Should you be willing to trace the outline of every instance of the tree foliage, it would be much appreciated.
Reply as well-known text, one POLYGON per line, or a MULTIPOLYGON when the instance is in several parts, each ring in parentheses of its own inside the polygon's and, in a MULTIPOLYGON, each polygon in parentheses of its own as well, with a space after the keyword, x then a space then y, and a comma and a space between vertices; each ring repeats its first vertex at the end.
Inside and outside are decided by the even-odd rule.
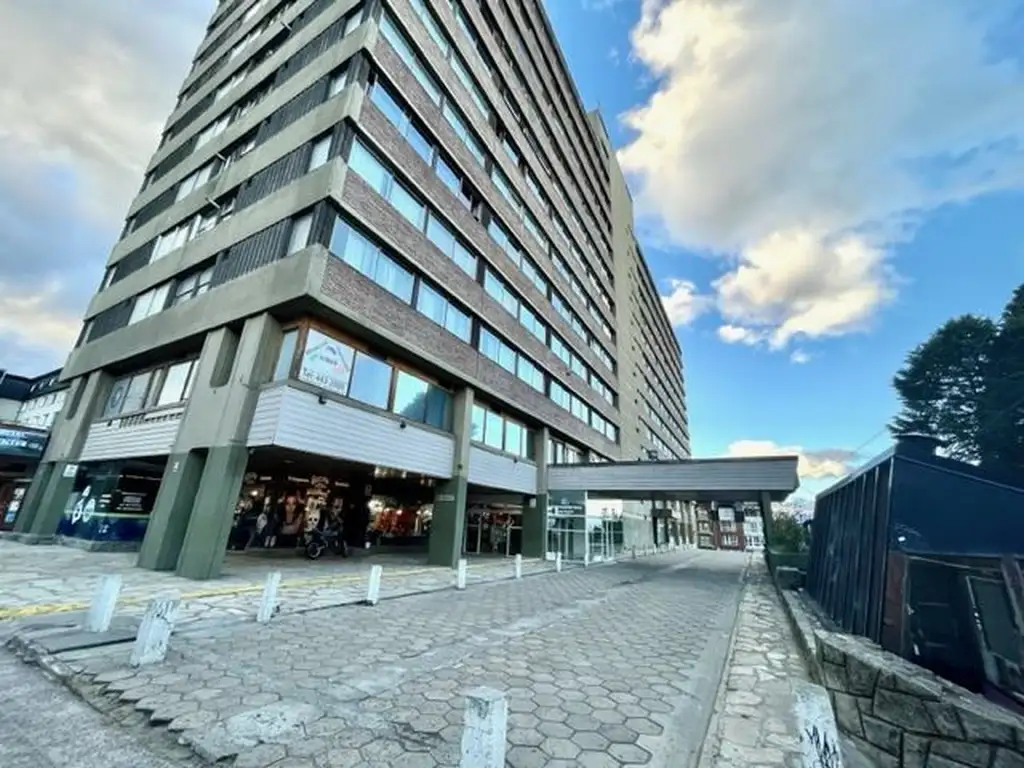
POLYGON ((1013 471, 1024 471, 1024 286, 1019 286, 998 321, 972 315, 965 315, 949 320, 910 353, 892 381, 903 406, 888 428, 896 435, 909 432, 928 434, 941 439, 951 457, 1013 471))
POLYGON ((778 514, 773 517, 771 532, 771 540, 768 544, 773 551, 787 553, 798 553, 806 551, 808 547, 808 538, 807 529, 791 514, 778 514))

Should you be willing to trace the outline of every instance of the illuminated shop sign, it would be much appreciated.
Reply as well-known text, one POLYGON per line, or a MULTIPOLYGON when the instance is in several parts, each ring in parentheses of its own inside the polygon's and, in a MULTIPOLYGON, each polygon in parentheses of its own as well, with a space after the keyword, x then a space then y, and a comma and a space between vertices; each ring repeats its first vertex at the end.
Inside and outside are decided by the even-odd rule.
POLYGON ((40 458, 45 447, 47 435, 39 432, 9 428, 0 428, 0 455, 12 456, 35 459, 40 458))

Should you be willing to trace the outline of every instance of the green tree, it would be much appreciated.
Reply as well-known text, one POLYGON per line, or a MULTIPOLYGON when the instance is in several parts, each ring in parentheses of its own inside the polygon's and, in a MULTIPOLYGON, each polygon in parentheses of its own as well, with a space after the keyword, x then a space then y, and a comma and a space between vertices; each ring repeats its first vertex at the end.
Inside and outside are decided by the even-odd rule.
POLYGON ((989 319, 968 314, 948 321, 909 354, 904 365, 895 375, 893 383, 903 407, 888 428, 895 435, 911 432, 929 434, 942 440, 950 457, 966 461, 978 461, 982 458, 980 428, 986 412, 985 389, 988 378, 990 355, 997 332, 997 326, 989 319))
POLYGON ((1009 471, 1024 472, 1024 285, 1017 288, 1004 309, 990 348, 984 394, 982 399, 978 440, 982 463, 1009 471))
POLYGON ((772 520, 770 548, 774 551, 784 553, 802 553, 808 548, 808 540, 807 529, 792 514, 775 514, 772 520))

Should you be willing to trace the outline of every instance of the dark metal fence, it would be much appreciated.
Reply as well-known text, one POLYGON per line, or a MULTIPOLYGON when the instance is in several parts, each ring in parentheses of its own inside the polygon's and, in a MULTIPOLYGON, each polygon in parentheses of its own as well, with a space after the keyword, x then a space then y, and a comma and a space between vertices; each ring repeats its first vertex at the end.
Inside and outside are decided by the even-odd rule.
POLYGON ((1024 583, 1017 560, 1024 555, 1024 488, 977 467, 938 457, 916 440, 905 440, 817 497, 806 585, 808 593, 838 629, 869 638, 885 648, 973 690, 1024 699, 1022 638, 1024 583))

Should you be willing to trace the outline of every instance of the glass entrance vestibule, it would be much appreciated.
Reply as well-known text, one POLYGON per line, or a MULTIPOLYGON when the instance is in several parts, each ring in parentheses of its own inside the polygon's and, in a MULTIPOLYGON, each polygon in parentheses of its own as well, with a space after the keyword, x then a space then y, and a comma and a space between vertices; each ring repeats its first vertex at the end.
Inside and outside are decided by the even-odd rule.
POLYGON ((657 509, 650 502, 603 499, 588 499, 586 493, 580 492, 553 493, 549 498, 547 517, 547 550, 550 556, 560 552, 564 561, 598 562, 615 558, 625 553, 669 543, 679 543, 677 521, 671 517, 679 513, 663 507, 657 509))

